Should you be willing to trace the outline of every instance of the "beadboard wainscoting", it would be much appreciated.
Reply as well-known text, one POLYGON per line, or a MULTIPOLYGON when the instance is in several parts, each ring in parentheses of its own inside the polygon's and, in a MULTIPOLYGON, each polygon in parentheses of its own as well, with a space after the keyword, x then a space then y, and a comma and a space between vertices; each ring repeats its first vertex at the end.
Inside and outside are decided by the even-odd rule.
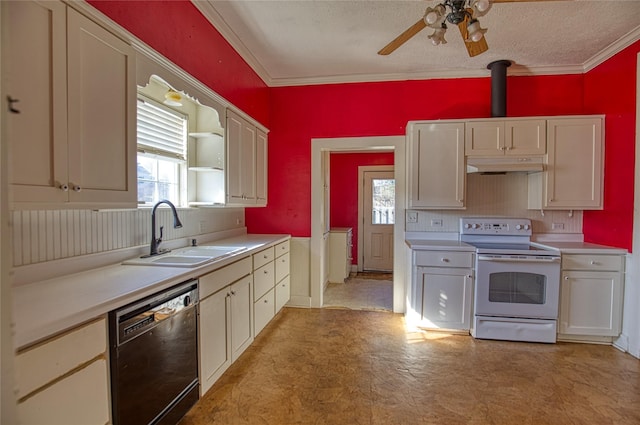
MULTIPOLYGON (((84 255, 98 253, 149 244, 151 239, 151 208, 142 208, 133 210, 57 210, 11 211, 12 245, 12 266, 21 266, 84 255)), ((244 227, 244 208, 227 208, 223 209, 209 208, 191 208, 177 209, 183 228, 173 229, 173 220, 170 209, 161 207, 156 210, 156 236, 159 237, 159 227, 164 225, 163 236, 164 241, 190 237, 244 227)))
POLYGON ((532 220, 532 232, 546 234, 561 233, 582 234, 583 216, 580 210, 572 211, 528 210, 527 173, 511 173, 496 175, 484 175, 475 173, 467 175, 466 210, 418 210, 418 219, 416 223, 406 223, 406 231, 417 232, 459 232, 459 218, 465 216, 502 216, 528 218, 532 220))

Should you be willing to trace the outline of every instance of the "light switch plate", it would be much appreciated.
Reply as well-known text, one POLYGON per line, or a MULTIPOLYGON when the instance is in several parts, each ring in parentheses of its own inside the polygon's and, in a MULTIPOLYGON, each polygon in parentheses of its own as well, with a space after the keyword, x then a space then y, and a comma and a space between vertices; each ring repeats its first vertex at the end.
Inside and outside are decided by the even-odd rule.
POLYGON ((443 220, 441 219, 431 219, 431 227, 442 227, 443 225, 443 220))
POLYGON ((407 223, 417 223, 418 221, 418 213, 414 211, 408 211, 407 214, 407 223))

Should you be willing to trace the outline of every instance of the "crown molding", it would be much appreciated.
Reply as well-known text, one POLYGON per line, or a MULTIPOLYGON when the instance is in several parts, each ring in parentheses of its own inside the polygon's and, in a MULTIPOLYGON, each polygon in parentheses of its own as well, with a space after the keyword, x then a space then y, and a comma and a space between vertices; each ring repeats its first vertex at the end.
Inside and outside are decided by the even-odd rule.
POLYGON ((267 71, 260 62, 247 47, 212 5, 213 0, 191 0, 192 3, 203 15, 223 37, 242 58, 265 83, 268 87, 272 85, 272 79, 267 71))
POLYGON ((604 62, 631 45, 640 39, 640 26, 636 27, 636 28, 617 40, 595 55, 584 63, 584 71, 585 73, 593 69, 604 62))

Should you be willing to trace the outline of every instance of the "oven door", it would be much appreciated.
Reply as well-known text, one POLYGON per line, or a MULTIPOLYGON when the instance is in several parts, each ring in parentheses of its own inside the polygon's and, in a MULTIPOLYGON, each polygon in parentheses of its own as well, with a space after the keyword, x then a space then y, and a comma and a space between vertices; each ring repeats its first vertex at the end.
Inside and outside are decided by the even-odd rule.
POLYGON ((544 257, 508 255, 488 255, 478 254, 476 263, 475 308, 475 315, 548 319, 557 319, 560 281, 560 258, 553 256, 544 257))

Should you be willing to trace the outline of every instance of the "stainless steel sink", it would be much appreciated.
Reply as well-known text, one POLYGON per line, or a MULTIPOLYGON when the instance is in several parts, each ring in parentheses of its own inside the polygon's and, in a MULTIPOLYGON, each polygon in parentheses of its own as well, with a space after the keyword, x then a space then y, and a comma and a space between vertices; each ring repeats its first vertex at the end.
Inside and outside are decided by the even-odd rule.
POLYGON ((122 264, 129 265, 143 265, 154 266, 177 267, 195 267, 227 257, 240 252, 246 249, 246 247, 213 246, 191 246, 177 249, 165 254, 161 254, 157 256, 140 258, 136 258, 124 261, 122 264))

